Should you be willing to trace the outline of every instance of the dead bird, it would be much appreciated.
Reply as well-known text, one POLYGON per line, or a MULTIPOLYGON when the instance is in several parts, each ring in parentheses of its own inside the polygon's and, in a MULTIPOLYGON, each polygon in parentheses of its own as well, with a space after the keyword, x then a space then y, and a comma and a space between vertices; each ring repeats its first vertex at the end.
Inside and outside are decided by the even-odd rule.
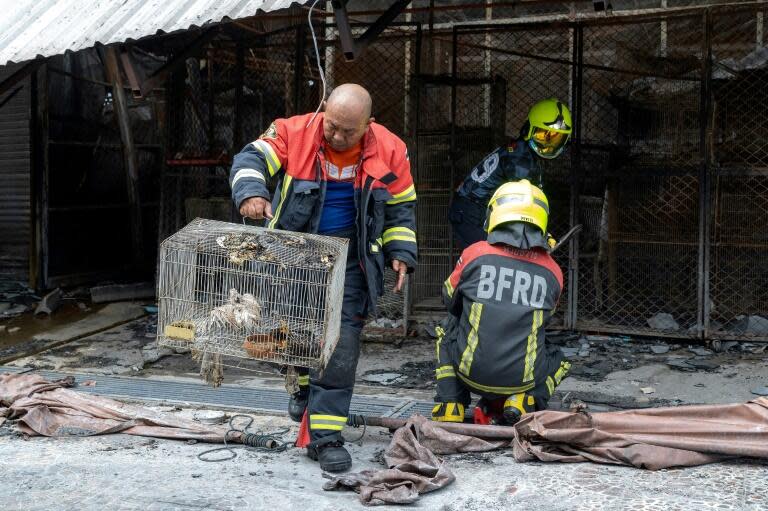
POLYGON ((258 300, 251 294, 247 293, 241 294, 235 289, 230 289, 228 302, 220 306, 213 309, 210 314, 209 326, 213 328, 223 328, 230 327, 238 329, 254 328, 259 322, 261 318, 261 305, 258 300))

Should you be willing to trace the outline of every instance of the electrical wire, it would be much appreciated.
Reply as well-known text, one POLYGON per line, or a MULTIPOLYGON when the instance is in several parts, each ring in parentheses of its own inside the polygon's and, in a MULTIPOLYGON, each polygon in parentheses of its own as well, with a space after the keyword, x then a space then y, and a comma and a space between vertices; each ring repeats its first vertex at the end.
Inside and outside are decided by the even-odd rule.
POLYGON ((209 449, 198 454, 197 458, 202 461, 209 462, 219 462, 232 460, 237 457, 237 452, 233 449, 238 448, 251 448, 252 450, 272 452, 282 452, 293 446, 293 442, 286 442, 282 441, 282 436, 290 431, 290 428, 282 428, 274 432, 268 433, 259 432, 255 433, 247 432, 254 421, 253 417, 241 414, 231 416, 229 423, 230 429, 224 434, 224 447, 220 447, 209 449), (231 433, 241 433, 244 435, 243 444, 233 445, 228 445, 227 441, 231 433), (214 452, 229 451, 229 456, 211 459, 206 457, 214 452), (238 418, 245 418, 249 420, 242 429, 235 427, 233 421, 238 418))
POLYGON ((308 12, 308 23, 312 37, 319 72, 322 84, 322 95, 318 107, 308 122, 305 128, 309 128, 321 109, 326 96, 327 85, 324 70, 321 63, 319 50, 318 48, 317 39, 312 22, 312 13, 315 6, 321 0, 315 0, 312 4, 308 12))

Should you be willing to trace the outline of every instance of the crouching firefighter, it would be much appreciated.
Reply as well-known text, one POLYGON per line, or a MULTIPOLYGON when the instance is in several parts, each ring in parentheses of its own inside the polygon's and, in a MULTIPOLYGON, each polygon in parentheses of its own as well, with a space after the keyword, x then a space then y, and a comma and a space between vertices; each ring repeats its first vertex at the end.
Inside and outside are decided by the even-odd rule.
POLYGON ((435 421, 462 422, 472 392, 481 396, 474 418, 497 414, 495 422, 514 424, 525 414, 545 408, 555 388, 567 374, 570 366, 558 347, 546 344, 545 329, 558 302, 563 284, 562 271, 549 254, 547 241, 548 201, 543 192, 526 180, 502 184, 488 203, 485 225, 488 240, 476 242, 464 250, 453 272, 444 284, 443 299, 449 313, 445 328, 438 328, 436 377, 437 393, 432 415, 435 421))

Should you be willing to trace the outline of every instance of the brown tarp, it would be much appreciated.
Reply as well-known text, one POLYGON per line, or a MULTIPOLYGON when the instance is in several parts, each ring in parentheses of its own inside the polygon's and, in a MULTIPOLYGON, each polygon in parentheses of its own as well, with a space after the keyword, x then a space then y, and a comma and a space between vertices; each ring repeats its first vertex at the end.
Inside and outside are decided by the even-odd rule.
POLYGON ((489 451, 507 445, 507 441, 488 441, 478 438, 451 433, 442 429, 436 424, 419 415, 414 415, 408 420, 405 426, 396 430, 390 443, 384 454, 384 458, 388 468, 383 470, 365 470, 358 473, 349 473, 334 477, 324 485, 324 489, 329 490, 350 489, 358 492, 362 503, 366 505, 407 504, 415 502, 421 494, 437 490, 451 484, 456 478, 437 454, 448 454, 489 451))
MULTIPOLYGON (((66 388, 74 385, 74 379, 70 377, 54 382, 49 382, 39 375, 31 374, 0 374, 0 416, 10 419, 18 419, 17 425, 22 433, 31 436, 39 435, 52 437, 71 436, 89 436, 116 433, 174 439, 193 439, 199 441, 221 443, 228 428, 201 424, 197 422, 91 394, 80 393, 66 388)), ((230 435, 229 440, 238 441, 235 435, 230 435)))
POLYGON ((515 425, 516 434, 513 443, 514 458, 519 461, 533 460, 567 462, 591 462, 628 465, 652 470, 680 466, 694 466, 736 457, 768 458, 768 398, 763 397, 741 404, 682 406, 600 413, 543 411, 528 415, 515 425))

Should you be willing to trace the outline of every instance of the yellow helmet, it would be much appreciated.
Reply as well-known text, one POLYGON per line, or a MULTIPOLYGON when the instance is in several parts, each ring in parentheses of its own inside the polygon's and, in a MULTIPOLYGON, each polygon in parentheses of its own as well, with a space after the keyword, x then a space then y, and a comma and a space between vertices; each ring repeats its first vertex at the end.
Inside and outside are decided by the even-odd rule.
POLYGON ((526 123, 523 129, 523 137, 533 151, 541 157, 547 159, 554 159, 562 152, 572 133, 572 120, 570 111, 566 105, 554 98, 550 98, 539 101, 531 107, 526 123))
POLYGON ((548 199, 542 190, 532 184, 527 180, 518 181, 505 183, 498 188, 492 197, 488 205, 486 227, 488 234, 501 225, 510 222, 526 222, 540 229, 542 234, 546 234, 548 221, 549 209, 548 199))

